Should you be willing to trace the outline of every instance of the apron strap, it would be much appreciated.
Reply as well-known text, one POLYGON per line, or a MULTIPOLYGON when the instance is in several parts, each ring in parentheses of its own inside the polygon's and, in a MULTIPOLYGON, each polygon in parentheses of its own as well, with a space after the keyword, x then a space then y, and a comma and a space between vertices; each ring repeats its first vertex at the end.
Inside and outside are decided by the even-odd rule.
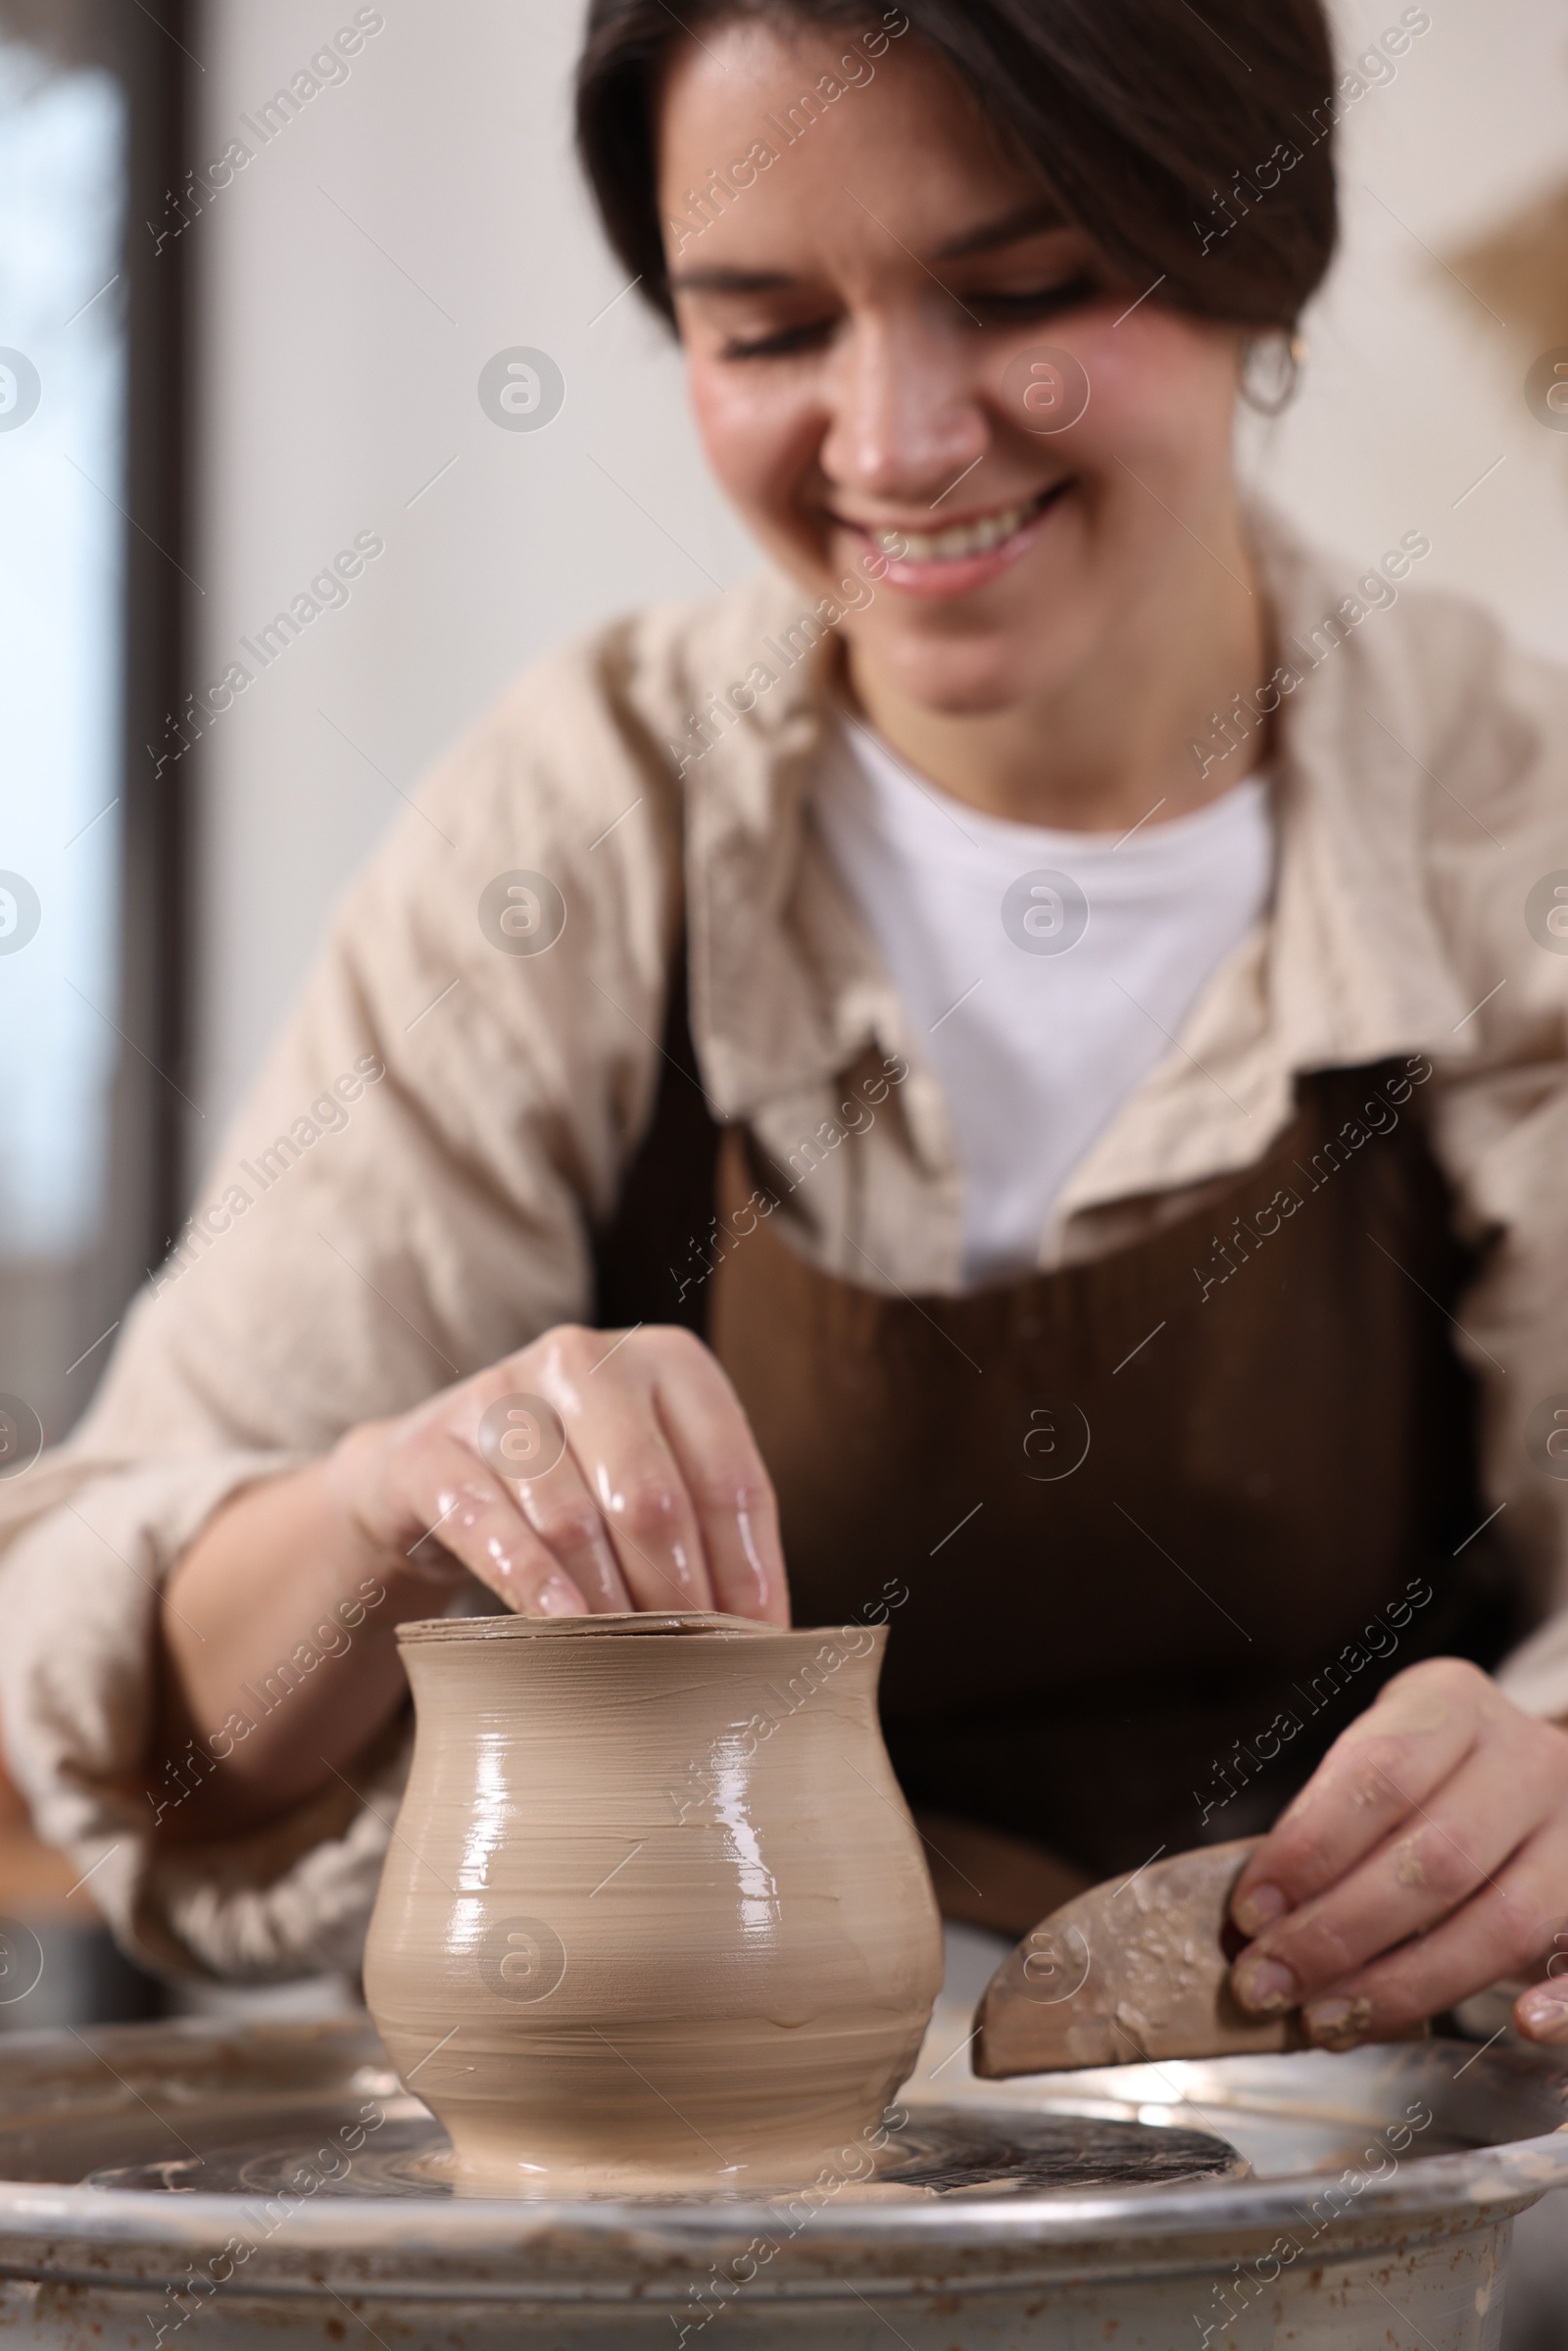
POLYGON ((678 1324, 706 1337, 709 1295, 705 1242, 715 1226, 715 1182, 720 1129, 709 1110, 690 1031, 686 936, 682 930, 671 963, 653 1120, 624 1174, 617 1202, 609 1223, 593 1237, 595 1325, 602 1328, 627 1327, 641 1323, 678 1324))

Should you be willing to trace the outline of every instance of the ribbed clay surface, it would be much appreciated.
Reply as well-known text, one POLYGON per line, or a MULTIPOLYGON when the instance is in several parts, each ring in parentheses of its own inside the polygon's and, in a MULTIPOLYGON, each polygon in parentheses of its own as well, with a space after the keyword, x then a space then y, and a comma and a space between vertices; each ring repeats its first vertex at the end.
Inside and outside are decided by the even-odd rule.
POLYGON ((916 1836, 884 1751, 874 1708, 885 1628, 781 1632, 715 1615, 528 1620, 513 1616, 400 1627, 418 1721, 414 1760, 366 1950, 366 1996, 393 2063, 452 2134, 460 2182, 551 2195, 787 2184, 810 2178, 864 2140, 913 2063, 941 1977, 941 1930, 916 1836))

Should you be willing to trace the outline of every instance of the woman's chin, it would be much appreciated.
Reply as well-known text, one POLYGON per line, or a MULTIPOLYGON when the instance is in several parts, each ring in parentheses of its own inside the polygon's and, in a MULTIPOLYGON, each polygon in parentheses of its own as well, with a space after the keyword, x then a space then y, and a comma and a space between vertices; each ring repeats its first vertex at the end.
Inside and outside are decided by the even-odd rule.
POLYGON ((906 704, 939 719, 989 716, 1004 713, 1049 692, 1059 680, 1054 664, 1043 664, 1037 638, 1026 645, 1004 642, 935 643, 930 636, 918 633, 858 647, 857 666, 906 704))

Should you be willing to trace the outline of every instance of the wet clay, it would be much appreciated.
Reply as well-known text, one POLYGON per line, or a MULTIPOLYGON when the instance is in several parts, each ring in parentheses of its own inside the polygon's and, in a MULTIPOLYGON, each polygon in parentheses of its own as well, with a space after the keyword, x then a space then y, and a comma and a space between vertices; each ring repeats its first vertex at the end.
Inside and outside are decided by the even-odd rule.
POLYGON ((394 2067, 450 2132, 457 2183, 514 2194, 572 2195, 798 2184, 865 2143, 914 2062, 943 1972, 940 1923, 917 1837, 882 1744, 875 1704, 886 1628, 782 1632, 719 1615, 451 1619, 400 1626, 399 1641, 417 1709, 414 1759, 371 1923, 365 1968, 367 2000, 394 2067))
MULTIPOLYGON (((1231 1989, 1231 1961, 1243 1938, 1229 1926, 1230 1900, 1243 1870, 1263 1839, 1254 1837, 1153 1860, 1118 1884, 1106 1884, 1076 1895, 1041 1922, 997 1970, 976 2011, 972 2057, 973 2072, 982 2080, 1168 2059, 1255 2054, 1306 2047, 1307 2037, 1298 2012, 1255 2014, 1242 2010, 1231 1989)), ((1369 2003, 1348 2004, 1343 2038, 1324 2045, 1348 2046, 1364 2037, 1372 2016, 1369 2003)), ((1385 2038, 1422 2037, 1424 2024, 1385 2038)))
POLYGON ((1242 2011, 1231 1994, 1224 1934, 1230 1896, 1247 1861, 1261 1840, 1253 1837, 1154 1860, 1119 1884, 1106 1884, 1078 1894, 1042 1921, 996 1972, 977 2010, 972 2068, 983 2079, 1189 2056, 1269 2052, 1305 2045, 1296 2016, 1252 2016, 1242 2011))

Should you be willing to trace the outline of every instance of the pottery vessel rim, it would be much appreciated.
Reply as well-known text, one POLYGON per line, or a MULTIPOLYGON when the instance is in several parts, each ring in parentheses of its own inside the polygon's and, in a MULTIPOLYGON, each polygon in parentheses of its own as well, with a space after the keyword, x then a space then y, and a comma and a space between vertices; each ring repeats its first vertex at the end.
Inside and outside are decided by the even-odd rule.
MULTIPOLYGON (((394 1628, 400 1644, 420 1644, 433 1641, 477 1641, 544 1637, 559 1639, 629 1635, 692 1636, 722 1640, 757 1637, 817 1640, 842 1628, 780 1627, 718 1612, 609 1612, 569 1617, 523 1616, 519 1614, 407 1620, 394 1628)), ((857 1631, 868 1633, 874 1642, 884 1635, 885 1627, 857 1627, 857 1631)))

